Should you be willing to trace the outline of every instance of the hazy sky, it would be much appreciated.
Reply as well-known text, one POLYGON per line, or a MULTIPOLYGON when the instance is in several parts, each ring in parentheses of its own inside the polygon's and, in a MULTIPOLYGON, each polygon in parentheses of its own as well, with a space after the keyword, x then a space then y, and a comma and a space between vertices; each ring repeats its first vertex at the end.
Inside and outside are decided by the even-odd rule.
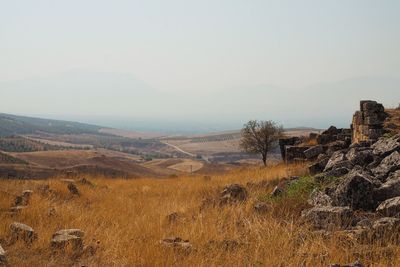
MULTIPOLYGON (((356 109, 359 98, 376 97, 388 106, 400 102, 400 1, 337 0, 331 1, 285 1, 187 0, 105 1, 97 0, 39 1, 0 1, 0 86, 1 112, 85 119, 117 118, 132 119, 148 118, 189 121, 193 118, 204 122, 218 120, 235 124, 251 118, 282 120, 290 125, 307 124, 305 117, 317 111, 319 115, 330 114, 333 122, 346 123, 344 113, 356 109), (358 90, 347 104, 338 110, 333 106, 344 97, 334 93, 328 100, 322 87, 331 90, 358 90), (374 88, 354 88, 371 80, 374 88), (321 106, 303 102, 322 102, 325 113, 320 113, 321 106), (297 109, 290 110, 294 102, 297 109), (331 115, 336 110, 338 115, 331 115)), ((322 119, 309 118, 309 125, 325 125, 322 119)))

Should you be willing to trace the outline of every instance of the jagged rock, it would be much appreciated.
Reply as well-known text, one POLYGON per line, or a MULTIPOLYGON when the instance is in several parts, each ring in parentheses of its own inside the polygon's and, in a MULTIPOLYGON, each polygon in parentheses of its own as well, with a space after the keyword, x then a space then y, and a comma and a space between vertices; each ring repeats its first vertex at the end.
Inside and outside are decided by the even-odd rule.
POLYGON ((24 206, 28 205, 32 194, 33 194, 33 191, 31 190, 24 190, 21 195, 17 196, 15 200, 15 206, 24 206))
POLYGON ((317 161, 308 167, 310 174, 313 175, 320 173, 325 169, 325 167, 329 160, 329 157, 324 154, 324 157, 318 158, 317 161))
POLYGON ((15 222, 10 225, 11 237, 12 242, 14 242, 18 240, 22 240, 26 243, 29 244, 33 242, 37 239, 37 235, 33 229, 29 226, 21 223, 15 222))
POLYGON ((166 238, 161 240, 160 243, 165 246, 168 247, 178 248, 180 249, 189 250, 193 248, 192 244, 188 241, 190 240, 183 240, 182 238, 178 237, 169 237, 171 238, 166 238))
POLYGON ((333 178, 336 178, 341 177, 349 173, 350 171, 350 169, 343 167, 338 167, 340 168, 333 169, 319 174, 314 177, 314 179, 318 182, 322 183, 328 181, 329 181, 333 178))
POLYGON ((291 137, 289 138, 285 138, 279 139, 279 145, 281 153, 282 158, 285 162, 286 160, 286 146, 292 146, 300 143, 301 141, 299 137, 291 137))
POLYGON ((347 264, 330 264, 329 267, 363 267, 365 266, 361 263, 357 262, 353 263, 347 264))
POLYGON ((348 142, 339 140, 328 144, 327 153, 328 154, 332 154, 336 151, 342 150, 348 148, 350 144, 350 142, 348 142))
POLYGON ((400 197, 393 197, 395 198, 391 198, 384 201, 376 208, 376 211, 385 216, 391 217, 395 217, 399 215, 400 211, 400 197))
POLYGON ((80 229, 63 229, 58 231, 53 234, 53 238, 58 235, 71 235, 81 238, 85 237, 84 236, 84 232, 80 229))
POLYGON ((400 170, 397 170, 397 171, 390 173, 386 181, 387 182, 391 180, 399 179, 400 177, 400 170))
POLYGON ((314 190, 311 194, 310 197, 307 202, 311 205, 314 206, 332 206, 332 200, 330 196, 323 192, 318 190, 314 190))
POLYGON ((374 156, 371 148, 362 148, 364 147, 358 148, 358 147, 356 148, 352 148, 347 152, 346 157, 353 165, 365 166, 374 161, 374 156))
POLYGON ((374 154, 379 156, 384 157, 394 152, 395 151, 400 151, 400 134, 399 134, 389 138, 381 138, 375 143, 370 147, 372 148, 374 154))
POLYGON ((394 243, 398 243, 399 241, 400 233, 399 235, 400 225, 400 219, 396 218, 389 217, 385 217, 377 220, 373 223, 372 230, 372 240, 378 240, 380 243, 385 244, 389 242, 394 243))
POLYGON ((67 187, 70 192, 71 193, 75 195, 79 195, 79 191, 77 187, 74 183, 69 183, 67 187))
POLYGON ((377 179, 383 180, 381 181, 385 180, 390 173, 400 169, 400 153, 396 151, 384 158, 381 162, 376 168, 372 169, 373 174, 379 178, 377 179))
POLYGON ((51 248, 54 250, 64 250, 68 248, 70 246, 74 253, 75 252, 82 252, 83 248, 83 241, 80 237, 73 235, 63 234, 65 235, 57 235, 52 238, 51 243, 51 248))
POLYGON ((350 172, 345 178, 337 187, 332 197, 335 205, 340 206, 348 206, 355 210, 372 210, 376 208, 376 204, 373 198, 373 191, 375 187, 374 183, 364 175, 360 173, 356 172, 350 172))
POLYGON ((238 184, 232 184, 230 185, 225 187, 221 193, 220 194, 220 199, 219 197, 220 204, 226 204, 237 203, 246 201, 247 197, 247 193, 246 189, 242 186, 238 184))
POLYGON ((363 219, 361 219, 361 220, 357 222, 356 227, 359 228, 363 229, 367 229, 371 228, 373 224, 371 220, 367 218, 363 219))
POLYGON ((392 198, 399 196, 400 196, 400 177, 396 177, 398 178, 392 178, 387 180, 381 187, 374 189, 374 199, 378 202, 379 202, 392 198))
POLYGON ((265 213, 267 212, 269 208, 267 204, 264 202, 260 202, 256 203, 253 207, 254 211, 261 214, 261 213, 265 213))
POLYGON ((323 134, 336 135, 340 133, 340 129, 339 131, 335 126, 331 126, 326 130, 321 133, 323 134))
POLYGON ((6 257, 6 253, 4 249, 3 249, 1 245, 0 246, 0 266, 8 266, 7 258, 6 257))
POLYGON ((346 228, 353 223, 353 213, 349 207, 336 207, 318 206, 307 210, 304 210, 301 215, 304 220, 312 225, 316 229, 325 229, 346 228))
POLYGON ((345 155, 344 153, 340 151, 337 151, 333 153, 328 162, 324 170, 325 171, 327 171, 333 168, 334 167, 338 166, 338 164, 346 160, 345 155))
POLYGON ((324 152, 323 147, 320 145, 316 145, 304 151, 304 154, 307 159, 311 159, 315 158, 320 154, 324 152))

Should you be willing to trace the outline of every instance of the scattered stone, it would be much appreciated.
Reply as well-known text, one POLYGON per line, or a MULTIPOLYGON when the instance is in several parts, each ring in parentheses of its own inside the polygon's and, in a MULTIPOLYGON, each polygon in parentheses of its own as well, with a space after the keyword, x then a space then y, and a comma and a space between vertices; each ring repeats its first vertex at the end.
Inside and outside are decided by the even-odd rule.
POLYGON ((58 231, 53 234, 53 238, 58 235, 71 235, 81 238, 85 237, 84 236, 84 232, 80 229, 63 229, 58 231))
POLYGON ((338 185, 332 197, 335 205, 340 206, 348 206, 354 210, 373 210, 376 208, 376 204, 373 198, 373 193, 375 186, 373 182, 364 175, 356 172, 353 172, 348 174, 344 180, 338 185))
POLYGON ((400 177, 396 177, 398 178, 392 178, 387 180, 381 187, 374 189, 374 198, 377 202, 381 202, 386 200, 392 198, 400 196, 400 177))
POLYGON ((352 148, 347 152, 346 157, 353 165, 366 166, 374 161, 374 156, 371 148, 357 147, 353 147, 355 148, 352 148))
POLYGON ((399 134, 389 138, 381 138, 375 143, 370 147, 372 148, 374 154, 383 157, 387 157, 385 156, 389 155, 395 151, 400 151, 400 134, 399 134))
POLYGON ((386 217, 379 219, 373 223, 372 230, 372 240, 377 241, 383 244, 385 244, 389 242, 392 243, 398 243, 399 241, 400 233, 399 235, 400 225, 400 219, 396 218, 386 217))
POLYGON ((333 229, 338 228, 343 229, 349 227, 353 222, 353 213, 349 207, 334 207, 319 206, 303 211, 301 217, 307 222, 311 224, 314 229, 333 229))
POLYGON ((395 217, 399 215, 400 211, 400 197, 393 197, 395 198, 391 198, 384 201, 376 208, 376 211, 385 216, 391 217, 395 217))
POLYGON ((242 186, 238 184, 232 184, 230 185, 225 187, 221 193, 220 192, 220 196, 219 200, 220 204, 227 204, 238 203, 246 201, 247 197, 247 193, 246 189, 242 186))
POLYGON ((365 266, 361 263, 357 262, 349 264, 330 264, 329 267, 363 267, 365 266))
POLYGON ((70 192, 71 193, 75 195, 79 195, 79 191, 77 187, 74 183, 69 183, 67 187, 70 192))
POLYGON ((11 241, 14 242, 18 240, 23 240, 25 243, 30 244, 36 240, 37 239, 37 235, 33 229, 29 226, 21 223, 15 222, 10 225, 11 237, 11 241))
POLYGON ((27 206, 29 203, 31 196, 33 193, 33 191, 31 190, 24 190, 21 195, 17 196, 15 200, 15 206, 27 206))
POLYGON ((400 169, 400 153, 396 151, 391 154, 383 159, 379 165, 376 168, 372 169, 373 174, 379 179, 383 181, 387 178, 390 173, 400 169))
POLYGON ((193 247, 189 240, 183 240, 182 238, 178 237, 169 237, 171 238, 166 238, 161 240, 160 243, 165 246, 168 247, 177 248, 187 250, 191 250, 193 247))
POLYGON ((322 145, 318 145, 311 147, 303 152, 305 153, 304 154, 307 159, 312 159, 318 157, 318 155, 324 152, 322 145))
POLYGON ((75 252, 82 252, 83 248, 83 241, 81 238, 74 235, 69 235, 65 234, 67 235, 57 235, 52 238, 51 243, 51 248, 54 250, 64 250, 68 248, 69 247, 71 247, 72 251, 75 252))
POLYGON ((311 194, 310 197, 307 202, 311 205, 314 206, 332 206, 332 200, 330 196, 323 192, 318 190, 314 190, 311 194))
POLYGON ((267 212, 269 208, 267 204, 264 202, 260 202, 256 203, 253 207, 254 211, 258 213, 262 214, 267 212))

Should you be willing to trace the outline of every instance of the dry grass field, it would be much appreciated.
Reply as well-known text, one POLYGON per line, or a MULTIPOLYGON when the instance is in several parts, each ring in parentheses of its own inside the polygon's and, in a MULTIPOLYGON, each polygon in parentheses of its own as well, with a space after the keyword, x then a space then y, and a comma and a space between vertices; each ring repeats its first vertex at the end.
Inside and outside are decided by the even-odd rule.
POLYGON ((336 236, 324 237, 311 233, 299 220, 300 211, 307 206, 304 194, 299 193, 294 196, 268 202, 268 211, 262 215, 253 211, 253 204, 262 199, 268 199, 268 194, 282 177, 293 175, 306 175, 305 167, 300 165, 287 166, 277 165, 266 168, 255 167, 239 169, 224 174, 205 177, 198 175, 180 177, 172 179, 137 179, 133 180, 86 177, 96 185, 92 186, 77 183, 80 195, 72 195, 67 189, 67 184, 56 177, 48 180, 0 180, 0 243, 7 252, 7 256, 10 266, 326 266, 330 263, 346 263, 360 260, 368 266, 400 266, 400 249, 396 247, 363 246, 355 242, 345 241, 336 236), (51 236, 55 231, 66 228, 81 228, 85 233, 84 242, 85 248, 82 254, 75 254, 71 251, 56 253, 50 249, 51 236), (222 206, 212 204, 224 185, 239 183, 246 186, 250 197, 245 203, 222 206), (38 240, 28 247, 21 240, 14 244, 9 243, 10 230, 9 225, 13 222, 20 222, 30 226, 38 233, 38 240), (34 193, 28 207, 18 214, 10 215, 8 211, 16 196, 26 189, 32 189, 34 193), (194 246, 190 249, 182 249, 164 246, 158 241, 169 236, 178 236, 189 241, 194 246), (47 193, 39 188, 49 184, 51 190, 47 193), (178 214, 167 220, 166 216, 175 212, 178 214))

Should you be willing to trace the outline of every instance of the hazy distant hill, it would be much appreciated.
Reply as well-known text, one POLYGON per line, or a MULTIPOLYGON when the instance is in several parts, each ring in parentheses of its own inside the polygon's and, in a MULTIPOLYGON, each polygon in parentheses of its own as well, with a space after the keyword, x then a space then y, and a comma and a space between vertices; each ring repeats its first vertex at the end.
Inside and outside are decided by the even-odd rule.
POLYGON ((45 119, 20 116, 13 115, 0 113, 0 136, 6 136, 18 134, 31 134, 37 132, 43 132, 55 134, 69 134, 92 133, 99 133, 99 131, 102 127, 81 123, 75 122, 45 119))

